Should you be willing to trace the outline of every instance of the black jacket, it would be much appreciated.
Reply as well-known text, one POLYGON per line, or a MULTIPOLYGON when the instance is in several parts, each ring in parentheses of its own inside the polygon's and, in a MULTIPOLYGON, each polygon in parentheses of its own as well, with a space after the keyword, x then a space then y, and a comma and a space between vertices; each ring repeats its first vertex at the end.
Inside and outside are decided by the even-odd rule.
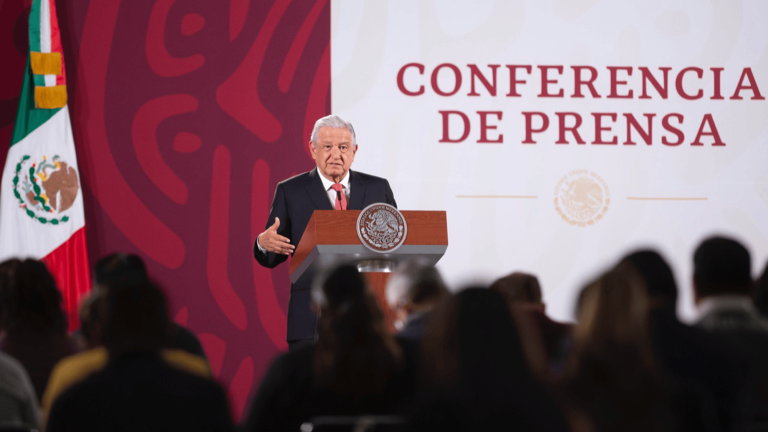
MULTIPOLYGON (((265 229, 273 225, 277 216, 281 220, 277 233, 288 238, 294 246, 298 246, 304 231, 312 215, 315 210, 334 210, 324 188, 317 168, 278 183, 265 229)), ((287 319, 287 341, 293 341, 314 338, 316 319, 310 308, 310 291, 313 274, 311 270, 304 273, 298 281, 292 284, 287 319)), ((396 207, 394 196, 387 180, 382 178, 350 170, 350 192, 348 210, 360 210, 374 203, 386 203, 396 207)), ((285 261, 288 256, 271 253, 261 254, 254 242, 254 255, 259 264, 268 268, 273 268, 285 261)))

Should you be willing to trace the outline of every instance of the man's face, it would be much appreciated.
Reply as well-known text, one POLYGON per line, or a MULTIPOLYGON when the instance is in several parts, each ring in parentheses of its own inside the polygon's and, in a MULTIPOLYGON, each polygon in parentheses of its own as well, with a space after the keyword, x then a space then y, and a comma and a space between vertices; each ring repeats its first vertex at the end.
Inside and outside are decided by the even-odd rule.
POLYGON ((318 131, 317 144, 316 148, 310 140, 309 146, 312 156, 315 161, 319 171, 326 178, 335 182, 342 180, 347 173, 354 159, 355 154, 357 150, 357 146, 352 144, 352 137, 350 131, 346 129, 323 127, 318 131))

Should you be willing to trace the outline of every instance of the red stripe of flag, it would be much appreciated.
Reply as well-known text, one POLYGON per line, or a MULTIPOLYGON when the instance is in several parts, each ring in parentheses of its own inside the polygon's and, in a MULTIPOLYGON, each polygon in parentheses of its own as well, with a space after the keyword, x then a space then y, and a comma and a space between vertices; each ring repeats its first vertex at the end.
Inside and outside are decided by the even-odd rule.
POLYGON ((42 259, 55 279, 63 298, 62 305, 68 316, 69 330, 72 331, 80 327, 78 308, 81 299, 89 290, 91 285, 86 245, 85 228, 83 227, 77 231, 65 242, 42 259))
POLYGON ((56 11, 55 0, 41 0, 44 1, 48 1, 50 5, 50 14, 51 36, 51 53, 58 52, 61 56, 61 75, 56 76, 56 85, 66 85, 66 77, 65 72, 63 51, 62 46, 59 26, 56 11))

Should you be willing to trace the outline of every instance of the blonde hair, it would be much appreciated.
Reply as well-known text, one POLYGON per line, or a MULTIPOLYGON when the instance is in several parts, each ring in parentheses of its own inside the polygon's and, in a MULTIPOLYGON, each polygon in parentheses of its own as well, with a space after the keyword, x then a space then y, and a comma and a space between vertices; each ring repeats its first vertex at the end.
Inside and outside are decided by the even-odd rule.
POLYGON ((640 352, 649 366, 652 357, 650 348, 648 316, 649 301, 643 280, 637 271, 630 264, 622 263, 585 288, 582 303, 578 313, 578 324, 575 329, 574 336, 575 348, 580 351, 600 352, 610 347, 639 345, 640 352))
POLYGON ((566 400, 567 411, 574 430, 588 430, 595 432, 620 430, 626 432, 665 431, 669 429, 668 420, 673 419, 674 413, 662 406, 668 402, 669 393, 667 380, 660 364, 655 358, 650 336, 649 319, 649 301, 643 279, 630 263, 621 263, 584 289, 578 313, 579 322, 574 331, 574 343, 564 375, 560 380, 560 388, 566 400), (605 412, 611 412, 612 416, 605 416, 605 412))

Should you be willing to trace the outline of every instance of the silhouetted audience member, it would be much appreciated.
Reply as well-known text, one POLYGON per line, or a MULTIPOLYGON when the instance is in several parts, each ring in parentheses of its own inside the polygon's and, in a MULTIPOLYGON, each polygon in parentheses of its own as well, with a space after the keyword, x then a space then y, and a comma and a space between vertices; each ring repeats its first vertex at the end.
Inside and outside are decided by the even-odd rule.
POLYGON ((448 291, 438 271, 434 266, 416 261, 405 261, 398 266, 390 277, 386 290, 387 300, 396 317, 396 326, 399 331, 397 336, 410 339, 422 339, 425 317, 444 296, 448 295, 448 291))
POLYGON ((282 355, 274 361, 254 396, 243 429, 247 431, 298 431, 301 424, 317 416, 326 416, 374 414, 382 415, 396 413, 411 394, 415 377, 411 345, 390 335, 385 328, 383 315, 355 266, 346 265, 335 269, 326 279, 320 278, 312 288, 313 306, 319 314, 319 332, 316 344, 303 346, 282 355))
MULTIPOLYGON (((150 280, 144 263, 140 257, 132 254, 116 253, 107 256, 98 261, 94 269, 95 277, 95 283, 102 286, 109 286, 115 284, 125 284, 145 282, 150 280)), ((197 337, 187 329, 170 320, 169 321, 168 341, 165 345, 169 348, 180 349, 201 357, 206 358, 206 355, 197 337)), ((83 328, 83 335, 94 333, 93 337, 98 337, 99 328, 89 328, 87 323, 83 328)), ((96 319, 88 319, 86 323, 99 321, 96 319)))
POLYGON ((502 294, 518 324, 525 331, 521 331, 522 342, 529 360, 529 364, 540 377, 547 378, 561 375, 571 338, 572 325, 554 321, 546 315, 546 306, 543 301, 541 287, 536 276, 520 272, 516 272, 495 281, 489 288, 502 294))
POLYGON ((109 359, 107 366, 67 390, 53 402, 47 425, 47 432, 70 431, 129 431, 146 430, 169 431, 228 431, 233 429, 226 396, 221 387, 210 380, 178 369, 168 364, 161 356, 161 350, 167 342, 168 320, 165 297, 158 288, 147 282, 131 284, 111 286, 104 295, 103 336, 109 359))
POLYGON ((654 350, 668 373, 679 380, 699 387, 700 397, 710 399, 715 406, 718 428, 724 431, 733 431, 741 429, 740 395, 745 379, 743 361, 706 332, 697 328, 683 324, 677 319, 676 306, 678 291, 672 270, 660 254, 650 250, 641 250, 626 256, 623 262, 633 266, 642 278, 649 297, 649 306, 650 334, 654 350))
POLYGON ((31 382, 23 366, 11 356, 0 352, 0 430, 5 430, 12 427, 32 429, 38 429, 40 416, 37 398, 31 382))
POLYGON ((755 288, 754 299, 755 305, 760 313, 764 317, 768 317, 768 262, 763 270, 762 274, 759 278, 755 283, 755 288))
POLYGON ((768 333, 768 322, 758 313, 751 297, 755 288, 751 275, 751 262, 749 253, 746 248, 735 240, 721 237, 713 237, 702 242, 696 250, 694 256, 694 295, 698 310, 697 326, 709 330, 751 330, 768 333))
POLYGON ((77 352, 77 344, 67 334, 67 320, 60 306, 62 297, 44 263, 30 259, 25 260, 11 259, 0 264, 0 327, 5 333, 0 342, 0 351, 5 352, 17 360, 23 365, 31 380, 39 403, 53 367, 60 359, 77 352))
POLYGON ((521 304, 534 306, 538 306, 543 309, 545 308, 542 298, 542 291, 538 279, 533 275, 521 272, 515 272, 495 281, 489 288, 500 293, 510 307, 521 304))
POLYGON ((749 252, 743 245, 732 239, 721 237, 712 237, 702 242, 697 248, 694 254, 694 272, 693 277, 694 297, 698 310, 697 327, 709 331, 734 351, 744 357, 749 364, 744 406, 745 410, 744 417, 748 423, 748 428, 756 422, 768 426, 768 334, 768 321, 759 314, 751 298, 754 288, 751 272, 751 261, 749 252))
MULTIPOLYGON (((41 404, 44 422, 54 402, 64 391, 104 368, 108 362, 108 353, 104 346, 104 338, 103 331, 105 319, 106 303, 106 297, 109 290, 114 289, 129 289, 133 287, 141 287, 146 281, 116 280, 111 282, 113 286, 95 285, 81 306, 81 325, 82 333, 86 338, 86 346, 90 348, 83 352, 62 359, 52 370, 41 404)), ((177 369, 205 378, 211 379, 211 371, 206 359, 183 350, 168 348, 163 348, 160 352, 161 357, 169 365, 177 369)), ((141 315, 143 310, 137 309, 135 313, 141 315)))
POLYGON ((574 330, 574 342, 560 387, 573 432, 599 432, 620 431, 625 432, 707 430, 710 423, 703 416, 707 407, 700 407, 697 400, 687 400, 678 394, 673 383, 666 378, 661 364, 654 355, 649 333, 647 292, 642 279, 632 267, 626 264, 621 264, 585 288, 578 314, 578 322, 574 330))
POLYGON ((433 311, 428 321, 422 345, 422 366, 423 394, 420 402, 415 407, 408 430, 419 431, 491 431, 508 430, 556 432, 568 430, 566 421, 554 400, 529 370, 514 321, 501 294, 486 288, 469 288, 442 301, 433 311))

